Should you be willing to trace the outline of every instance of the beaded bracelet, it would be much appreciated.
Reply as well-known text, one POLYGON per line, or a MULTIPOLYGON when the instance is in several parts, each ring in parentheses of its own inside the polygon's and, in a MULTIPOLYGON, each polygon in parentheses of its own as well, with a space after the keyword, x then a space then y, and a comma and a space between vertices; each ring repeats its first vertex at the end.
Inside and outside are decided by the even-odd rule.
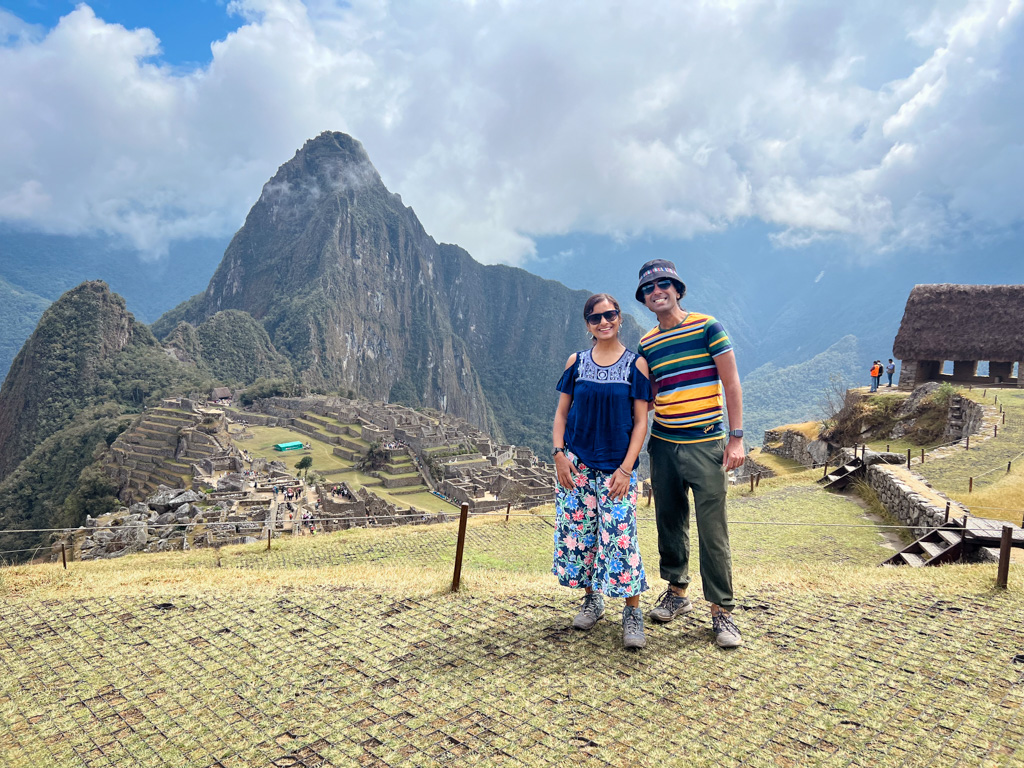
POLYGON ((616 470, 617 472, 621 472, 622 474, 628 478, 631 477, 631 473, 627 472, 620 467, 619 466, 616 470))

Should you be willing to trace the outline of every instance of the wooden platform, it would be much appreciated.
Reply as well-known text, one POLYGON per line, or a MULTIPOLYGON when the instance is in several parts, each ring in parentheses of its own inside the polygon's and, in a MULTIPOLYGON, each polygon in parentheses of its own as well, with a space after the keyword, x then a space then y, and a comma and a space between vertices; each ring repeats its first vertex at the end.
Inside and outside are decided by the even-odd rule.
POLYGON ((1010 526, 1012 530, 1012 546, 1024 546, 1024 529, 1006 521, 966 516, 963 520, 967 538, 977 540, 981 543, 1000 542, 1004 526, 1010 526))

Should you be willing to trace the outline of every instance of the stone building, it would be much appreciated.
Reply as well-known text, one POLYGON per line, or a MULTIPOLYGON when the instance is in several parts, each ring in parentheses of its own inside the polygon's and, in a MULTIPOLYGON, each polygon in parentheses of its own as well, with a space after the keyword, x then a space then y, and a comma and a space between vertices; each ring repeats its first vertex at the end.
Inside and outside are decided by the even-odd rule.
POLYGON ((899 381, 900 389, 910 389, 929 381, 946 381, 967 384, 1024 386, 1024 376, 1014 376, 1014 366, 1024 360, 1024 285, 973 285, 940 284, 915 286, 910 294, 894 345, 894 353, 902 362, 899 381), (988 376, 978 376, 979 362, 988 362, 988 376), (952 373, 942 373, 945 361, 952 361, 952 373))

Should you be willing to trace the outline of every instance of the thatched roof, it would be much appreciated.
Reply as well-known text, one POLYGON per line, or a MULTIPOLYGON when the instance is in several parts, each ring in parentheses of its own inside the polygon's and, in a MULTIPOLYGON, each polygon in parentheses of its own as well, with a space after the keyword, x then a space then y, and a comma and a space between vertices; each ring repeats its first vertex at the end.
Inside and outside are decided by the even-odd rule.
POLYGON ((232 392, 230 388, 226 387, 213 387, 210 394, 211 399, 230 399, 232 396, 232 392))
POLYGON ((894 354, 901 360, 956 360, 1013 362, 1024 360, 1024 285, 973 285, 939 284, 935 285, 917 285, 911 291, 894 345, 894 354))

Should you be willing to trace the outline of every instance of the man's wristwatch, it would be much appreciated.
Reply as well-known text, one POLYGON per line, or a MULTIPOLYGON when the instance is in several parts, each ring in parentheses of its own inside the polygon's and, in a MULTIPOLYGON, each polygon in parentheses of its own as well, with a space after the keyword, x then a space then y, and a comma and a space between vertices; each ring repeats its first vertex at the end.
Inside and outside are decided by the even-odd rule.
POLYGON ((565 454, 565 447, 561 448, 555 447, 552 451, 551 455, 553 459, 558 453, 560 453, 565 454))
POLYGON ((732 430, 728 433, 730 437, 742 438, 744 433, 742 429, 735 429, 737 430, 732 430))

